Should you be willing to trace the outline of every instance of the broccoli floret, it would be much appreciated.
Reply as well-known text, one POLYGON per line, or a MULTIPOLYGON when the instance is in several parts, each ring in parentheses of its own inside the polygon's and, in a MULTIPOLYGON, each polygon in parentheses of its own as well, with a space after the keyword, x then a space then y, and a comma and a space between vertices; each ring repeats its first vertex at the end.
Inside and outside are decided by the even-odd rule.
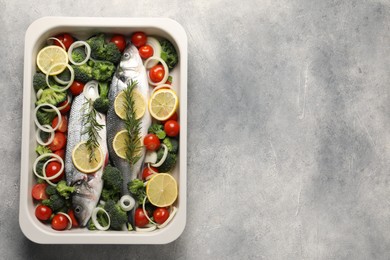
POLYGON ((91 67, 87 65, 89 64, 85 63, 81 65, 71 65, 74 71, 75 79, 77 81, 79 81, 83 83, 87 83, 88 81, 92 80, 92 67, 91 67))
POLYGON ((134 196, 139 204, 142 204, 144 199, 146 195, 146 192, 143 181, 139 179, 135 179, 131 181, 130 181, 128 185, 128 189, 130 193, 134 196))
POLYGON ((42 204, 47 206, 51 208, 52 210, 56 212, 57 211, 64 208, 66 206, 66 202, 65 198, 64 198, 58 194, 54 194, 49 197, 51 198, 42 201, 42 204))
POLYGON ((101 113, 107 113, 109 106, 109 101, 107 97, 108 95, 109 87, 107 82, 99 82, 99 92, 100 96, 94 101, 93 105, 96 110, 101 113))
POLYGON ((59 78, 61 80, 65 81, 69 81, 71 76, 71 74, 69 70, 67 69, 65 70, 59 74, 58 73, 57 78, 59 78))
POLYGON ((33 79, 33 87, 35 91, 38 91, 39 89, 43 89, 47 87, 46 79, 46 75, 41 72, 38 72, 34 74, 33 79))
POLYGON ((45 188, 47 189, 45 190, 47 195, 51 196, 52 195, 57 194, 57 190, 55 186, 49 185, 45 188))
POLYGON ((178 61, 178 55, 176 50, 171 42, 165 39, 164 39, 160 41, 160 42, 162 50, 161 51, 161 58, 165 61, 167 65, 170 70, 174 68, 177 65, 178 61))
POLYGON ((124 211, 122 209, 115 201, 111 200, 108 200, 104 205, 104 209, 106 210, 110 217, 110 228, 116 230, 122 230, 122 227, 126 224, 127 220, 127 213, 124 211))
MULTIPOLYGON (((161 172, 168 172, 172 170, 176 163, 177 159, 177 155, 171 152, 168 152, 168 154, 165 160, 161 166, 159 167, 157 167, 160 173, 161 172)), ((157 161, 159 161, 163 156, 164 152, 164 148, 160 148, 157 152, 157 161)))
POLYGON ((50 88, 48 88, 43 90, 41 95, 39 99, 36 101, 36 105, 44 104, 47 103, 56 106, 67 99, 67 95, 66 91, 62 92, 56 91, 50 88))
POLYGON ((155 135, 161 140, 165 138, 166 136, 166 134, 164 130, 163 131, 164 127, 162 124, 154 123, 149 127, 148 132, 149 133, 157 134, 155 135))
POLYGON ((112 76, 114 73, 116 69, 115 65, 112 62, 108 61, 100 61, 96 60, 94 61, 90 60, 88 63, 89 66, 92 67, 92 78, 98 81, 106 81, 112 78, 112 76))
POLYGON ((83 47, 78 47, 73 50, 71 55, 74 62, 78 63, 84 61, 86 57, 86 55, 85 51, 83 47))
POLYGON ((111 200, 118 201, 119 201, 120 197, 120 193, 115 191, 111 189, 109 189, 103 188, 101 195, 102 200, 105 201, 111 200))
POLYGON ((165 138, 164 138, 163 142, 167 147, 169 152, 173 153, 177 153, 178 149, 178 142, 177 140, 172 138, 167 137, 165 138))
POLYGON ((47 112, 40 110, 38 110, 36 114, 38 122, 42 125, 47 125, 45 124, 51 125, 52 122, 56 115, 57 115, 56 112, 47 112))
POLYGON ((65 199, 69 199, 71 194, 75 191, 75 187, 71 186, 67 186, 66 181, 64 180, 62 180, 57 183, 56 189, 59 195, 65 198, 65 199))
POLYGON ((119 193, 120 192, 122 188, 122 184, 123 180, 122 174, 117 168, 110 165, 107 165, 104 170, 102 178, 104 182, 104 187, 108 189, 114 190, 114 191, 119 193))
POLYGON ((100 34, 98 35, 93 37, 87 40, 87 43, 90 45, 91 49, 91 57, 95 59, 100 60, 109 61, 115 64, 119 62, 121 58, 121 53, 115 43, 109 42, 111 43, 106 43, 105 40, 105 36, 104 34, 100 34))
POLYGON ((47 146, 39 145, 38 145, 35 150, 36 152, 39 156, 43 154, 49 153, 53 153, 52 152, 47 146))

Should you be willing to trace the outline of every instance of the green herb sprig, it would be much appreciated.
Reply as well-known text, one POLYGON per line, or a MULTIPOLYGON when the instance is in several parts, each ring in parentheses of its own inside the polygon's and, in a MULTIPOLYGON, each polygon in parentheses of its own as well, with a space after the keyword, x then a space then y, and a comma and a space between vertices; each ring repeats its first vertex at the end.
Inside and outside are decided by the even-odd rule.
POLYGON ((101 138, 98 132, 99 131, 103 128, 103 125, 98 123, 96 118, 98 114, 96 110, 94 109, 92 100, 88 99, 84 104, 85 107, 83 108, 88 111, 84 116, 83 120, 85 128, 82 134, 87 134, 88 138, 86 142, 86 145, 89 152, 89 161, 96 160, 95 155, 95 149, 100 146, 99 145, 98 141, 100 137, 101 138))
POLYGON ((132 95, 133 89, 137 86, 138 82, 132 80, 128 86, 124 91, 125 97, 125 102, 124 106, 126 110, 126 115, 124 120, 125 122, 125 127, 128 133, 129 138, 126 144, 127 148, 126 153, 126 159, 130 165, 134 165, 141 157, 138 155, 143 146, 139 145, 141 136, 140 135, 141 123, 140 119, 136 119, 136 114, 134 102, 132 95))

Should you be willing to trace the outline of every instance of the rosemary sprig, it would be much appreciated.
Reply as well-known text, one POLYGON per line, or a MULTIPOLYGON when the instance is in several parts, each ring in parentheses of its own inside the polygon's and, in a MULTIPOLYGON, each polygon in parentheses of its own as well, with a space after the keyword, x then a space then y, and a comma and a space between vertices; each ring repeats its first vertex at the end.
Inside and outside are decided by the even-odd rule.
POLYGON ((141 128, 140 123, 141 123, 140 119, 136 119, 136 117, 134 105, 134 101, 132 95, 132 90, 137 86, 138 82, 131 80, 129 86, 124 90, 125 96, 125 102, 124 106, 126 110, 126 116, 124 120, 125 122, 125 126, 129 136, 129 138, 126 145, 127 145, 126 158, 130 165, 134 165, 141 157, 137 155, 142 148, 139 144, 141 138, 139 133, 141 128))
POLYGON ((99 145, 98 140, 100 137, 98 131, 102 129, 103 127, 104 126, 98 123, 96 118, 98 114, 96 110, 94 109, 92 100, 88 99, 84 104, 84 106, 88 106, 83 108, 89 111, 85 114, 83 120, 85 128, 82 134, 87 134, 88 138, 86 142, 86 145, 89 152, 89 161, 96 160, 95 155, 95 150, 99 145))

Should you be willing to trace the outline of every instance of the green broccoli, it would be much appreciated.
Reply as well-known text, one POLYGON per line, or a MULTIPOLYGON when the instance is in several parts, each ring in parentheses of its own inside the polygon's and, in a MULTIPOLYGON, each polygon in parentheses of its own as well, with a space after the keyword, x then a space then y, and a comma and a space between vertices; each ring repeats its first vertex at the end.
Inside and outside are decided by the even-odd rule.
POLYGON ((117 168, 110 165, 107 165, 104 169, 103 173, 102 178, 104 182, 104 187, 108 189, 114 190, 114 191, 119 193, 120 192, 122 188, 122 184, 123 180, 122 174, 117 168))
POLYGON ((36 152, 39 156, 43 154, 49 153, 53 153, 52 152, 47 146, 39 145, 38 145, 35 150, 36 152))
POLYGON ((85 63, 81 65, 71 65, 74 71, 75 79, 77 81, 79 81, 83 83, 87 83, 88 81, 92 80, 92 73, 93 69, 86 63, 85 63))
POLYGON ((66 91, 62 92, 56 91, 50 88, 48 88, 43 90, 41 95, 39 99, 36 101, 36 105, 39 105, 47 103, 52 105, 56 106, 60 103, 66 100, 67 100, 67 95, 66 91))
POLYGON ((110 228, 116 230, 122 230, 122 227, 126 224, 127 220, 127 212, 123 211, 119 204, 112 200, 108 200, 104 205, 104 209, 106 210, 110 217, 110 228))
POLYGON ((104 201, 112 200, 117 201, 119 201, 120 197, 120 192, 117 192, 111 189, 109 189, 103 188, 102 191, 101 195, 101 199, 104 201))
POLYGON ((96 110, 101 113, 107 113, 109 106, 109 101, 107 95, 108 97, 109 86, 107 82, 99 82, 99 92, 100 96, 94 101, 93 105, 96 110))
POLYGON ((47 195, 52 196, 50 195, 58 194, 57 189, 55 186, 49 185, 47 186, 45 191, 47 195))
POLYGON ((177 153, 179 145, 178 146, 178 141, 176 139, 167 137, 165 138, 164 138, 163 142, 167 147, 169 152, 173 153, 177 153))
POLYGON ((67 69, 65 70, 59 74, 57 76, 58 79, 65 81, 69 81, 71 76, 71 74, 69 70, 67 69))
POLYGON ((46 75, 41 72, 38 72, 34 74, 33 79, 33 87, 35 91, 38 91, 39 89, 43 89, 47 87, 46 79, 46 75))
POLYGON ((167 65, 170 70, 174 68, 177 65, 178 61, 178 55, 176 50, 171 42, 165 39, 164 39, 160 41, 160 42, 162 50, 161 51, 161 58, 165 61, 167 65))
POLYGON ((162 124, 154 123, 149 127, 148 132, 149 133, 157 134, 155 135, 161 140, 165 138, 166 136, 166 134, 164 130, 163 131, 164 127, 162 124))
POLYGON ((42 204, 47 206, 51 208, 53 211, 57 211, 64 208, 66 206, 66 202, 65 198, 64 198, 58 194, 54 194, 50 196, 49 199, 44 200, 43 199, 42 204))
POLYGON ((42 125, 51 125, 52 122, 56 115, 57 115, 56 112, 46 112, 39 109, 36 114, 38 122, 42 125))
POLYGON ((116 69, 115 65, 112 62, 108 61, 100 61, 96 60, 94 61, 90 60, 88 63, 89 66, 92 67, 92 78, 98 81, 106 81, 111 79, 116 69))
POLYGON ((67 186, 66 181, 64 180, 60 180, 57 184, 56 189, 59 195, 65 198, 65 199, 69 199, 71 194, 75 191, 75 187, 71 186, 67 186))
MULTIPOLYGON (((168 172, 172 170, 176 163, 177 159, 177 155, 171 152, 168 152, 168 154, 165 160, 161 166, 157 167, 160 173, 161 172, 168 172)), ((163 156, 164 152, 164 148, 160 148, 157 152, 157 161, 159 161, 163 156)))
POLYGON ((106 43, 105 40, 105 36, 104 34, 100 34, 98 35, 93 37, 87 40, 87 43, 90 45, 91 49, 91 57, 94 59, 108 61, 113 63, 116 64, 120 61, 121 57, 121 53, 115 43, 109 42, 111 43, 106 43))
POLYGON ((85 47, 78 47, 73 50, 71 55, 74 62, 78 63, 83 62, 86 58, 86 54, 84 48, 85 47))
POLYGON ((134 196, 138 203, 143 203, 143 201, 146 195, 146 192, 143 181, 139 179, 134 179, 128 183, 128 189, 130 193, 134 196))

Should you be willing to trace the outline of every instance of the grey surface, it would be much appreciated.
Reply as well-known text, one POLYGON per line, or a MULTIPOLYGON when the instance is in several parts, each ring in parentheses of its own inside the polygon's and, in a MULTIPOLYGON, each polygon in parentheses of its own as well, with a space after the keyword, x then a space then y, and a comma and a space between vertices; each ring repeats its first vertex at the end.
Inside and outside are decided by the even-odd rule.
POLYGON ((47 259, 59 257, 77 259, 89 257, 97 259, 266 259, 389 259, 390 253, 389 96, 390 1, 313 1, 309 0, 227 1, 60 1, 0 1, 0 55, 3 66, 0 71, 1 111, 0 123, 1 159, 0 191, 2 204, 0 211, 0 259, 47 259), (22 89, 24 34, 29 24, 37 18, 50 15, 79 16, 165 16, 177 20, 187 30, 189 43, 188 122, 188 215, 186 230, 178 240, 170 244, 157 246, 37 245, 27 240, 19 229, 18 216, 22 102, 22 89))

